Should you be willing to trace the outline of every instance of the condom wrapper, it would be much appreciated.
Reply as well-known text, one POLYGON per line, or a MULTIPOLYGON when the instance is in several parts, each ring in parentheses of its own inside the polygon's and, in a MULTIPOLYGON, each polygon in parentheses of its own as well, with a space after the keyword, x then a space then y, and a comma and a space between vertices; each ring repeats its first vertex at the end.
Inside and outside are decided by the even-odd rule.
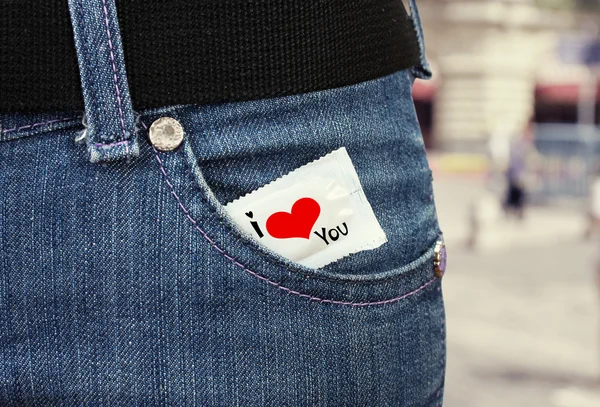
POLYGON ((357 174, 346 149, 342 147, 281 177, 274 181, 229 203, 225 207, 232 218, 248 233, 266 247, 292 261, 311 268, 319 268, 356 252, 374 249, 387 242, 386 235, 379 224, 362 188, 357 174))

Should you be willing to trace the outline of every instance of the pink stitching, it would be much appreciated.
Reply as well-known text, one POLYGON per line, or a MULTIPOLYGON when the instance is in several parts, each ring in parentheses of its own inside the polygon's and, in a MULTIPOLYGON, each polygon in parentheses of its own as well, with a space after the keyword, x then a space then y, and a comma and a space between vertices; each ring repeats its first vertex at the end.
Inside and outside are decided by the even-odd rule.
POLYGON ((44 125, 48 125, 59 122, 77 119, 79 117, 66 117, 64 118, 56 119, 44 122, 40 122, 32 124, 16 127, 10 129, 2 130, 2 133, 6 134, 7 133, 15 131, 19 131, 30 128, 32 129, 36 127, 44 125))
MULTIPOLYGON (((180 207, 194 226, 210 244, 226 258, 251 275, 281 290, 294 295, 324 304, 326 303, 338 305, 347 305, 357 307, 371 306, 388 304, 399 301, 416 294, 438 280, 437 276, 416 289, 404 295, 386 300, 359 303, 355 302, 332 300, 320 298, 296 291, 281 285, 249 269, 244 265, 229 255, 212 240, 203 229, 198 226, 198 222, 192 217, 181 201, 169 179, 161 159, 157 150, 153 147, 156 157, 165 180, 177 202, 180 207)), ((147 127, 143 122, 142 124, 146 129, 147 127)))
POLYGON ((118 105, 118 109, 120 117, 121 124, 123 132, 124 138, 127 139, 123 115, 122 106, 119 87, 114 57, 113 48, 111 37, 111 33, 109 27, 108 13, 106 4, 106 0, 102 0, 105 19, 105 22, 108 39, 108 45, 109 43, 111 61, 113 73, 113 79, 115 86, 118 105))
POLYGON ((115 142, 110 144, 106 144, 98 143, 94 144, 95 147, 100 148, 106 148, 129 143, 129 140, 125 140, 123 141, 115 142))

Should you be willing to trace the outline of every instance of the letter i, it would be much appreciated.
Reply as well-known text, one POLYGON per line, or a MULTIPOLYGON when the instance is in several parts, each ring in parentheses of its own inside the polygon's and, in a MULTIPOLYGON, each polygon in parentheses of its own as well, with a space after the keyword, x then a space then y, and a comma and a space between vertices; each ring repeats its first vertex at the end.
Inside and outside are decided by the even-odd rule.
MULTIPOLYGON (((264 235, 262 231, 258 225, 258 222, 254 221, 252 221, 250 222, 252 226, 257 233, 260 239, 261 238, 264 236, 264 235)), ((253 212, 251 211, 247 212, 244 214, 247 216, 251 219, 253 218, 253 212)))

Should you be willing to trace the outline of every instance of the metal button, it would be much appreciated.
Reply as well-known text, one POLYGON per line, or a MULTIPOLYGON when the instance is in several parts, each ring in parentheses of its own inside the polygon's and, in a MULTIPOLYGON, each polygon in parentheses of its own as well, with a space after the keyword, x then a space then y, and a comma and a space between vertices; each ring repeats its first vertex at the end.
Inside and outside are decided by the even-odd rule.
POLYGON ((443 241, 439 240, 436 245, 434 251, 434 270, 435 274, 438 278, 442 278, 445 274, 447 261, 447 254, 445 245, 443 241))
POLYGON ((162 117, 153 122, 149 130, 149 137, 151 142, 156 149, 162 151, 171 151, 176 149, 183 141, 184 132, 180 123, 176 120, 170 117, 162 117))

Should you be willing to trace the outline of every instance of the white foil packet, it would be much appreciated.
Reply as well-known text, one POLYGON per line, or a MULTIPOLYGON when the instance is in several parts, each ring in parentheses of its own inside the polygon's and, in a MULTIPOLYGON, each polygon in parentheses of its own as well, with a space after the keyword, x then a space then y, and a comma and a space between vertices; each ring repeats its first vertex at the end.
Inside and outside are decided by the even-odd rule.
POLYGON ((366 198, 353 165, 345 148, 340 148, 323 157, 301 167, 260 188, 229 203, 225 207, 232 218, 246 231, 268 248, 293 261, 308 267, 316 268, 321 267, 356 252, 374 249, 387 242, 386 235, 380 226, 370 205, 366 198))

